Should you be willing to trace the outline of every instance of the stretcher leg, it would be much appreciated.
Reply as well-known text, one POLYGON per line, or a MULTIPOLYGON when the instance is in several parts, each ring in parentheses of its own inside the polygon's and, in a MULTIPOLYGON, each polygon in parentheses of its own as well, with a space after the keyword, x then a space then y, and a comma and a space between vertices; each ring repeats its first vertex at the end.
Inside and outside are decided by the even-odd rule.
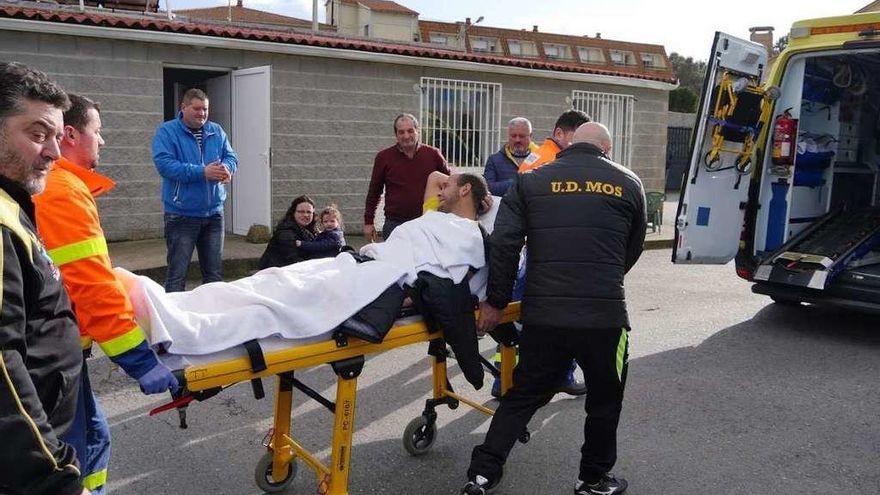
POLYGON ((501 395, 503 396, 511 388, 513 379, 513 370, 516 364, 517 356, 516 345, 501 344, 501 368, 500 372, 501 386, 501 395))
POLYGON ((357 379, 362 370, 364 363, 364 356, 333 363, 333 369, 338 374, 336 401, 329 483, 327 495, 347 495, 351 453, 352 448, 356 405, 357 379))
POLYGON ((293 450, 285 439, 290 437, 292 414, 292 373, 278 375, 277 381, 272 444, 273 460, 272 466, 273 470, 273 480, 278 481, 283 480, 293 457, 293 450))

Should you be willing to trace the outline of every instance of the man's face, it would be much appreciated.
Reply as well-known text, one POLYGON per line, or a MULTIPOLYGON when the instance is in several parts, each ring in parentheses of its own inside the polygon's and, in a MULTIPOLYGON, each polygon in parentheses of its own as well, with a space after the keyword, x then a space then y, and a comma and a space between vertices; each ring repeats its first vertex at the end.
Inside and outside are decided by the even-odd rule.
POLYGON ((25 99, 22 103, 24 112, 8 117, 0 129, 0 174, 19 184, 32 195, 41 192, 45 186, 46 177, 53 163, 60 155, 59 144, 63 134, 63 115, 61 110, 47 103, 25 99))
POLYGON ((419 142, 419 130, 415 125, 411 119, 403 117, 398 120, 395 129, 398 146, 405 151, 411 151, 415 149, 419 142))
POLYGON ((528 126, 521 124, 508 127, 508 147, 513 155, 520 156, 525 155, 528 151, 530 143, 532 139, 532 133, 529 132, 528 126))
POLYGON ((188 104, 182 104, 181 108, 185 125, 192 129, 201 129, 208 119, 209 108, 209 104, 208 100, 204 100, 197 98, 192 98, 188 104))
POLYGON ((458 180, 459 179, 458 174, 451 174, 441 186, 438 196, 439 202, 438 211, 446 213, 451 213, 461 199, 462 195, 462 190, 458 180))
POLYGON ((64 151, 64 156, 80 166, 89 169, 94 169, 98 165, 100 157, 100 148, 105 144, 101 134, 102 125, 99 112, 93 108, 88 110, 87 115, 87 122, 81 131, 69 126, 65 126, 64 151))
POLYGON ((572 144, 573 137, 575 133, 576 129, 566 131, 560 128, 555 128, 553 137, 562 150, 566 149, 568 147, 572 144))

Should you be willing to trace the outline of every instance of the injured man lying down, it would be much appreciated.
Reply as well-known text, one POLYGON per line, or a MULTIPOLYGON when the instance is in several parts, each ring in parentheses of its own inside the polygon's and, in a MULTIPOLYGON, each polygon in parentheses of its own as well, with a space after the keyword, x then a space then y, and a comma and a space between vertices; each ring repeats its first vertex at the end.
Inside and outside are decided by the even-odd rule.
POLYGON ((217 356, 257 338, 265 351, 290 345, 290 338, 300 344, 326 339, 337 331, 372 342, 380 342, 393 325, 407 296, 419 311, 431 331, 443 330, 445 339, 452 347, 466 379, 478 389, 482 385, 483 373, 478 354, 474 317, 474 296, 484 298, 486 280, 484 230, 491 230, 499 200, 476 221, 481 210, 486 208, 488 191, 484 178, 474 174, 460 173, 449 176, 437 194, 438 208, 398 227, 385 242, 365 245, 359 252, 342 252, 337 257, 312 260, 278 268, 268 268, 235 282, 217 282, 203 285, 189 292, 165 293, 161 286, 149 279, 117 268, 117 273, 129 292, 137 319, 152 345, 172 368, 205 362, 208 355, 217 356))

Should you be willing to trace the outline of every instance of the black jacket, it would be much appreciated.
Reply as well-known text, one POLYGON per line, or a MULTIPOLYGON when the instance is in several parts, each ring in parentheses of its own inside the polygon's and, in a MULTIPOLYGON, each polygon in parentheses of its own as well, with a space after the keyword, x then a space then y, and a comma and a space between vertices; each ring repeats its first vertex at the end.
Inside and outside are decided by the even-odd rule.
POLYGON ((296 246, 296 241, 311 241, 315 239, 315 233, 298 224, 288 214, 276 227, 266 249, 259 260, 259 269, 285 266, 308 259, 307 255, 296 246))
POLYGON ((488 301, 493 307, 504 308, 510 300, 521 247, 526 238, 528 257, 521 320, 526 324, 573 328, 609 328, 629 326, 624 293, 624 275, 636 262, 642 251, 646 226, 645 193, 640 180, 634 173, 605 157, 597 147, 580 142, 562 151, 554 162, 518 177, 502 200, 490 243, 488 301))
POLYGON ((17 185, 0 176, 0 232, 2 239, 2 299, 0 303, 0 442, 0 494, 79 494, 81 490, 74 449, 57 438, 67 431, 73 422, 82 366, 82 353, 79 342, 79 330, 58 270, 35 235, 33 205, 28 194, 17 185))

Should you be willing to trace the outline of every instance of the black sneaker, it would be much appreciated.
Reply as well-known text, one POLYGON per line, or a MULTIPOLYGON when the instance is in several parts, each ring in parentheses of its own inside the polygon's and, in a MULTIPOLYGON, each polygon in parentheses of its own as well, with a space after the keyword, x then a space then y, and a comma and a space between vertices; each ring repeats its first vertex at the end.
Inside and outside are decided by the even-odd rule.
POLYGON ((624 493, 628 485, 627 481, 622 478, 617 478, 607 472, 599 481, 591 484, 578 480, 574 490, 575 495, 611 495, 624 493))
POLYGON ((462 495, 484 495, 496 487, 498 481, 492 482, 482 476, 477 475, 474 479, 470 480, 462 489, 460 493, 462 495))
POLYGON ((586 384, 582 381, 575 380, 571 382, 566 383, 558 387, 555 391, 555 393, 565 393, 569 395, 576 396, 581 396, 587 394, 587 389, 586 384))

